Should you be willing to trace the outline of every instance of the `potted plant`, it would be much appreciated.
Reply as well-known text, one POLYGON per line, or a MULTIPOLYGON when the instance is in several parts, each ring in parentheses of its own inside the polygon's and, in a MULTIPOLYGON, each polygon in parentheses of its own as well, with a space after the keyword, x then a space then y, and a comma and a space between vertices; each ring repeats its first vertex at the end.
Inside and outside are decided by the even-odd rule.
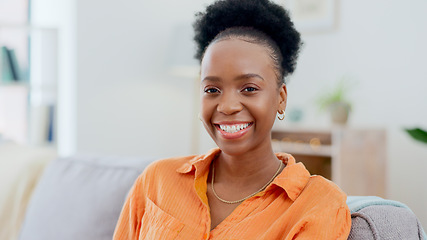
POLYGON ((350 111, 351 111, 351 105, 350 101, 349 101, 346 96, 349 90, 348 83, 344 78, 340 81, 339 81, 335 87, 329 91, 324 92, 317 100, 317 104, 318 103, 321 110, 329 110, 332 122, 339 125, 344 125, 347 123, 350 111))
POLYGON ((414 128, 412 129, 405 129, 406 132, 414 139, 423 143, 427 144, 427 132, 425 130, 418 128, 414 128))

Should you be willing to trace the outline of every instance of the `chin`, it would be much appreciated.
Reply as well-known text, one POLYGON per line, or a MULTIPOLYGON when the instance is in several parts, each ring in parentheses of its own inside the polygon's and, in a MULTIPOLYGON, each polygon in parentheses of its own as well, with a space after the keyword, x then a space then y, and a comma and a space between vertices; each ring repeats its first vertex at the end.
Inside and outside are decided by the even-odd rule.
POLYGON ((251 151, 253 148, 244 144, 240 143, 225 143, 223 142, 219 144, 217 142, 217 145, 221 150, 224 153, 231 156, 236 156, 243 155, 251 151))

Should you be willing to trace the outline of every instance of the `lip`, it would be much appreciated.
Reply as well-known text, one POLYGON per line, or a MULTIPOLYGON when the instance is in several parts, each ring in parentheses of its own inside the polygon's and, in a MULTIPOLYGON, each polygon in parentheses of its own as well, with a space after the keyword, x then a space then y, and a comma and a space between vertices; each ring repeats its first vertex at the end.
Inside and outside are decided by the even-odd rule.
POLYGON ((224 121, 220 122, 214 123, 214 125, 217 130, 222 137, 226 139, 237 139, 243 136, 252 128, 253 124, 253 122, 243 121, 224 121), (241 124, 245 124, 247 123, 250 125, 247 127, 237 132, 232 133, 226 132, 221 129, 219 125, 232 125, 241 124))

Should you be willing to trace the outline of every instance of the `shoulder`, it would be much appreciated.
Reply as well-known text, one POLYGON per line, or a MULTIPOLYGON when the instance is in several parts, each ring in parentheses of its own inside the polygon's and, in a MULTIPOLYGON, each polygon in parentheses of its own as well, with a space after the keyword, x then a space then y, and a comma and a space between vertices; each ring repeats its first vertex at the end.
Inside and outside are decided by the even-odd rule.
POLYGON ((157 178, 165 176, 169 176, 177 174, 177 169, 178 169, 183 166, 188 164, 191 160, 198 156, 192 156, 174 157, 157 160, 148 165, 140 175, 138 179, 146 181, 155 180, 152 178, 157 178))
POLYGON ((350 212, 346 203, 346 195, 337 185, 323 177, 314 175, 310 177, 308 182, 298 198, 294 203, 297 210, 301 217, 299 221, 301 225, 297 225, 297 231, 298 239, 347 239, 351 226, 351 217, 350 212))
POLYGON ((305 236, 310 237, 310 239, 347 239, 351 226, 351 218, 350 211, 346 203, 347 195, 333 182, 321 176, 312 175, 304 190, 308 211, 306 216, 307 224, 300 234, 302 237, 305 236))
POLYGON ((142 175, 144 175, 148 177, 152 176, 158 178, 159 176, 168 175, 166 176, 185 173, 189 173, 195 170, 196 166, 201 166, 211 162, 214 157, 220 152, 220 148, 214 148, 205 154, 201 155, 194 155, 178 157, 175 157, 158 160, 150 164, 144 171, 142 175))
POLYGON ((177 188, 182 192, 191 193, 194 179, 194 174, 184 174, 178 171, 183 166, 188 166, 191 161, 196 157, 194 156, 186 156, 184 157, 180 157, 168 158, 155 161, 148 165, 135 181, 132 192, 135 197, 136 201, 139 201, 141 206, 145 204, 146 198, 157 204, 162 205, 161 200, 176 198, 177 188))
POLYGON ((168 171, 175 171, 179 168, 185 164, 190 162, 192 160, 198 156, 196 155, 191 155, 193 156, 189 156, 175 157, 162 159, 155 161, 148 165, 146 169, 144 171, 150 172, 153 171, 159 172, 168 171))
POLYGON ((339 208, 346 206, 346 202, 347 196, 336 184, 329 180, 321 176, 316 175, 312 175, 309 180, 305 188, 301 194, 306 194, 314 196, 318 200, 317 203, 319 204, 323 203, 331 207, 334 206, 339 208))

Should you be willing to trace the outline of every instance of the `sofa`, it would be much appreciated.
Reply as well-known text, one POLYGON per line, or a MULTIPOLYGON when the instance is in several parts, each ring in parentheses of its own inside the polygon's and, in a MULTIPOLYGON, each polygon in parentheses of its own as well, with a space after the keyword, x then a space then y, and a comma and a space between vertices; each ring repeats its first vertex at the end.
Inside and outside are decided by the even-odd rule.
POLYGON ((26 208, 32 193, 43 173, 46 166, 53 160, 57 158, 55 149, 47 146, 43 147, 25 146, 12 143, 12 142, 0 139, 0 240, 14 240, 18 238, 19 231, 26 212, 26 208))
MULTIPOLYGON (((45 169, 32 194, 21 227, 19 235, 19 240, 104 240, 111 239, 114 231, 115 225, 128 191, 136 178, 148 164, 156 159, 152 158, 97 157, 93 156, 75 156, 67 158, 60 158, 50 162, 45 169)), ((348 203, 352 211, 352 227, 349 239, 425 239, 420 223, 410 209, 400 203, 379 198, 365 197, 356 197, 350 196, 348 203)))

